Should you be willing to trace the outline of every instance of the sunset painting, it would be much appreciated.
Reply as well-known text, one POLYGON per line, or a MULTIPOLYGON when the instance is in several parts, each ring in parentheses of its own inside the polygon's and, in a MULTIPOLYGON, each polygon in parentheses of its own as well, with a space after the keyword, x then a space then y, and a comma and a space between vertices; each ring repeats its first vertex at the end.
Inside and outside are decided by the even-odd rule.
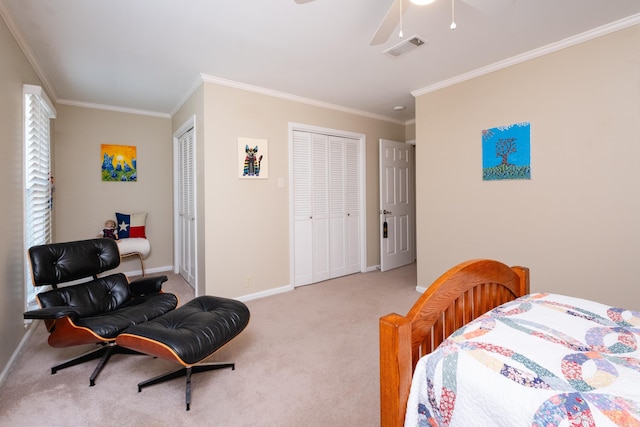
POLYGON ((115 145, 107 144, 101 144, 101 161, 102 181, 137 182, 137 167, 136 146, 115 145))

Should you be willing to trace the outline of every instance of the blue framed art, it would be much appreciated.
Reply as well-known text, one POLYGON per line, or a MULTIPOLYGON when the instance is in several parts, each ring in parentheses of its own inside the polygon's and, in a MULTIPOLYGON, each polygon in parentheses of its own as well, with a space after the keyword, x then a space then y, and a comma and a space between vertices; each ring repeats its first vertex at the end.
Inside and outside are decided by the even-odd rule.
POLYGON ((483 175, 483 180, 526 180, 531 179, 530 166, 530 122, 524 122, 515 124, 487 129, 482 131, 483 175))

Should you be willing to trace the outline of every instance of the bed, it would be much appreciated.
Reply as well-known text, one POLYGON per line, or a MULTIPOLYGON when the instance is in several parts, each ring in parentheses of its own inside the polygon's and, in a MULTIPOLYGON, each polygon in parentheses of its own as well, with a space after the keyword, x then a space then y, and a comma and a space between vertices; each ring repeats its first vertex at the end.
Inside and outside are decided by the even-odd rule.
POLYGON ((640 336, 640 313, 606 306, 592 301, 551 294, 529 294, 529 271, 523 267, 510 267, 492 260, 473 260, 455 266, 433 283, 405 316, 391 314, 380 318, 381 426, 409 425, 474 426, 624 425, 640 427, 640 352, 636 343, 640 336))

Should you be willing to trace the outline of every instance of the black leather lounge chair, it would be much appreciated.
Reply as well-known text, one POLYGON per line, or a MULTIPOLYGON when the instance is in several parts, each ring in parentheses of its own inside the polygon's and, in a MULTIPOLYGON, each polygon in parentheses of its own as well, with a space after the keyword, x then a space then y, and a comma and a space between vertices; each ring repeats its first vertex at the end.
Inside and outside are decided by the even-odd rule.
POLYGON ((178 301, 175 295, 162 292, 162 283, 168 280, 166 276, 148 277, 130 282, 124 274, 120 273, 97 277, 101 273, 116 268, 120 263, 120 256, 117 244, 114 240, 106 238, 34 246, 29 249, 33 286, 51 286, 52 290, 37 294, 37 299, 41 308, 23 313, 25 319, 42 319, 49 333, 48 343, 53 347, 64 347, 96 343, 100 348, 50 368, 53 374, 62 369, 95 359, 101 358, 90 378, 90 386, 96 385, 94 381, 112 354, 137 352, 115 345, 115 337, 127 328, 156 318, 176 308, 178 301), (58 288, 59 284, 72 281, 74 284, 58 288), (79 279, 87 280, 78 284, 79 279))

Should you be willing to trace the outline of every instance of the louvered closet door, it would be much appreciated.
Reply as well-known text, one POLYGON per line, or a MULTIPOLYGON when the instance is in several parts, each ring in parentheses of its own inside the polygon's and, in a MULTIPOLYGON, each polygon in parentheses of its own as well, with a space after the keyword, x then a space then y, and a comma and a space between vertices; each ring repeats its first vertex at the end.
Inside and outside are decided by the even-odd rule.
POLYGON ((294 228, 294 285, 299 286, 325 280, 330 278, 329 265, 329 204, 328 197, 329 193, 328 178, 328 137, 321 135, 296 131, 293 137, 293 196, 294 228))
POLYGON ((359 150, 359 141, 352 139, 346 139, 344 144, 345 148, 345 163, 346 167, 345 182, 346 227, 345 234, 345 274, 352 274, 360 271, 361 258, 360 249, 361 234, 360 230, 361 218, 360 206, 361 194, 361 187, 360 182, 361 170, 359 150))
POLYGON ((312 226, 313 265, 312 272, 312 281, 317 282, 329 279, 331 277, 330 270, 330 246, 329 197, 329 145, 327 135, 312 134, 312 226))
POLYGON ((330 253, 331 261, 331 277, 339 277, 346 274, 346 240, 345 236, 346 230, 346 185, 345 138, 332 136, 329 138, 330 150, 330 214, 331 218, 330 227, 330 239, 331 249, 330 253))
POLYGON ((178 141, 179 163, 179 195, 178 193, 179 205, 178 211, 179 217, 180 246, 179 263, 179 273, 193 288, 195 284, 195 271, 196 265, 195 261, 196 253, 195 222, 194 175, 194 130, 192 128, 180 137, 178 141))
POLYGON ((304 285, 360 271, 360 227, 359 140, 300 131, 293 131, 292 171, 293 175, 294 256, 294 286, 304 285))
POLYGON ((329 138, 330 144, 330 212, 331 217, 330 228, 331 261, 330 268, 331 277, 338 277, 360 271, 360 188, 359 179, 360 169, 358 153, 359 141, 349 138, 332 136, 329 138))
POLYGON ((294 271, 294 286, 306 285, 312 283, 313 252, 312 239, 312 209, 311 148, 311 134, 306 132, 297 132, 293 132, 292 150, 292 170, 293 178, 292 182, 293 202, 293 235, 294 253, 293 257, 294 271))

